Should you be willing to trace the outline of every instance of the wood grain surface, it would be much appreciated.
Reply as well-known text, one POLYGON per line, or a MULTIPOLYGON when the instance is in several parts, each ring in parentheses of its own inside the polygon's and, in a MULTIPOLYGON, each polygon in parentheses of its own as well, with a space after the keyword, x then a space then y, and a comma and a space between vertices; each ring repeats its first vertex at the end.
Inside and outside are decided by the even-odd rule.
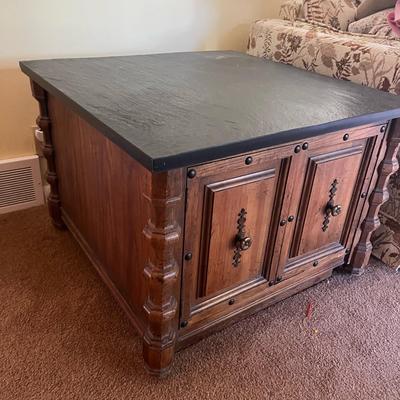
POLYGON ((58 99, 50 95, 48 99, 49 112, 52 123, 53 142, 55 151, 59 155, 56 159, 60 196, 62 200, 62 213, 65 221, 97 268, 99 272, 140 332, 144 331, 147 319, 143 306, 148 295, 145 277, 143 273, 150 251, 148 242, 142 232, 147 223, 148 211, 147 202, 143 195, 151 181, 151 174, 141 165, 107 139, 58 99))

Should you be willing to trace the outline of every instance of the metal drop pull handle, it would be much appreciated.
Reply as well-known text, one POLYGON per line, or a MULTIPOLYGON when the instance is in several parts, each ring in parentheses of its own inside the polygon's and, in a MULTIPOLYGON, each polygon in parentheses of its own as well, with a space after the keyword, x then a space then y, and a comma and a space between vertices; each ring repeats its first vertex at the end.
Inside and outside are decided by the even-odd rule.
POLYGON ((234 244, 235 246, 233 259, 232 266, 237 267, 241 262, 242 255, 240 254, 244 251, 246 251, 252 246, 252 239, 246 234, 245 229, 246 218, 247 212, 243 207, 238 215, 237 225, 238 233, 235 238, 234 244))
POLYGON ((236 248, 242 251, 246 251, 247 250, 251 247, 252 243, 252 239, 250 237, 246 237, 242 238, 238 236, 237 235, 236 242, 236 248))
POLYGON ((335 217, 341 214, 342 210, 342 206, 340 205, 334 205, 333 201, 329 201, 326 208, 326 212, 327 214, 333 216, 331 217, 335 217))
POLYGON ((329 227, 331 217, 335 217, 341 214, 342 210, 342 206, 339 204, 335 205, 334 202, 334 198, 335 198, 339 183, 338 179, 334 179, 334 180, 331 185, 331 187, 329 193, 329 200, 326 206, 325 211, 325 215, 322 227, 323 232, 327 231, 329 227))

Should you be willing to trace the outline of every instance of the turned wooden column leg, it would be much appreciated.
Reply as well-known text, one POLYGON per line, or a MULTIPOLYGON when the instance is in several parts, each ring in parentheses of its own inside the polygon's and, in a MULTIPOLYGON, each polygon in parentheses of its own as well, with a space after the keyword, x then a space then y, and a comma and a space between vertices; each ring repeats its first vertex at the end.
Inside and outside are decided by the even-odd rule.
POLYGON ((143 354, 146 365, 151 374, 161 376, 167 373, 174 357, 178 325, 178 317, 180 285, 179 280, 182 255, 182 229, 184 214, 183 190, 184 178, 182 169, 166 172, 153 174, 148 190, 144 195, 149 203, 150 218, 143 232, 148 241, 149 253, 148 259, 144 272, 147 282, 147 299, 144 305, 144 309, 147 316, 147 326, 144 333, 143 344, 143 354))
POLYGON ((31 88, 33 96, 38 102, 39 104, 40 113, 36 121, 37 124, 42 131, 44 137, 43 154, 47 162, 47 170, 46 179, 50 186, 50 193, 47 200, 49 212, 50 216, 55 227, 59 229, 64 229, 65 227, 61 217, 61 205, 59 193, 54 154, 54 150, 51 133, 51 122, 49 116, 47 102, 47 92, 35 82, 31 80, 31 88))
POLYGON ((371 240, 372 233, 380 226, 380 222, 378 214, 381 207, 389 198, 389 193, 387 187, 390 176, 399 169, 399 164, 397 159, 397 155, 400 145, 400 121, 399 119, 392 122, 388 135, 387 140, 386 152, 377 172, 376 186, 369 199, 369 208, 365 219, 361 226, 361 234, 360 239, 355 249, 350 266, 351 272, 358 275, 362 274, 370 259, 373 247, 371 240))

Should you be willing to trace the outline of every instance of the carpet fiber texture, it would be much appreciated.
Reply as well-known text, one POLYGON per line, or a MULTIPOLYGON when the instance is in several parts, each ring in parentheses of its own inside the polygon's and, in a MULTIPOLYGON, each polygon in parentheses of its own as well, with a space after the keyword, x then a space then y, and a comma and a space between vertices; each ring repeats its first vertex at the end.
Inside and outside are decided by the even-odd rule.
POLYGON ((286 300, 211 336, 177 355, 171 375, 161 380, 148 376, 144 370, 141 353, 141 341, 83 253, 67 231, 59 232, 53 228, 43 207, 0 216, 0 400, 51 399, 271 399, 393 399, 400 400, 400 275, 374 261, 362 277, 336 274, 331 279, 286 300))

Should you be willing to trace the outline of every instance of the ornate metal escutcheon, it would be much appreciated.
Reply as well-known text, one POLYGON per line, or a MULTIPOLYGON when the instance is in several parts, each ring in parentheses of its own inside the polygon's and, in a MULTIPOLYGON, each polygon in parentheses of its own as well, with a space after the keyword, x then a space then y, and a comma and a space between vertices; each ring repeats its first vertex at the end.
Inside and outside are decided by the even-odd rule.
POLYGON ((238 218, 237 222, 238 226, 238 233, 235 238, 235 244, 234 242, 235 247, 233 260, 232 264, 235 268, 241 263, 242 251, 246 251, 251 247, 252 243, 252 239, 246 235, 245 229, 246 217, 247 213, 245 209, 241 209, 240 213, 238 214, 238 218))
POLYGON ((330 191, 329 200, 326 206, 325 210, 325 214, 326 214, 324 219, 322 229, 324 232, 328 229, 331 217, 335 217, 341 214, 342 210, 342 206, 338 204, 339 205, 334 205, 334 198, 336 194, 337 190, 337 187, 339 183, 337 179, 335 179, 332 183, 330 191))

